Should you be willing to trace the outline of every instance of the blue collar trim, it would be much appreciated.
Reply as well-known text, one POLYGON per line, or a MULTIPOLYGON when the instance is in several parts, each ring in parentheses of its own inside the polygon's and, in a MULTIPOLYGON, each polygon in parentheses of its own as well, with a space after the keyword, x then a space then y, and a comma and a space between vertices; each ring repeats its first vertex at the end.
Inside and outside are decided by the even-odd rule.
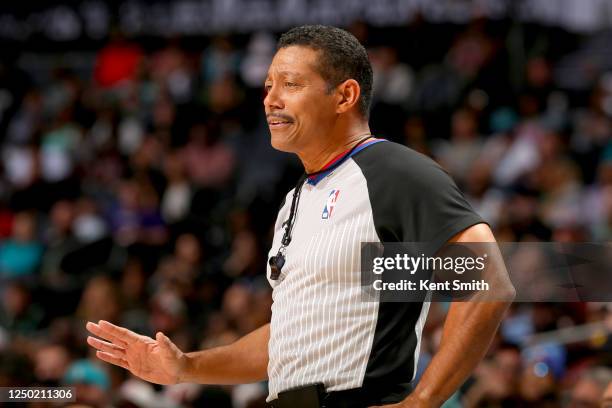
POLYGON ((362 144, 358 147, 349 155, 342 157, 338 162, 334 163, 334 165, 331 169, 322 172, 316 175, 317 176, 308 177, 306 183, 311 185, 315 185, 324 178, 331 173, 336 169, 345 161, 349 158, 366 148, 370 146, 378 143, 388 141, 385 139, 375 139, 362 144))

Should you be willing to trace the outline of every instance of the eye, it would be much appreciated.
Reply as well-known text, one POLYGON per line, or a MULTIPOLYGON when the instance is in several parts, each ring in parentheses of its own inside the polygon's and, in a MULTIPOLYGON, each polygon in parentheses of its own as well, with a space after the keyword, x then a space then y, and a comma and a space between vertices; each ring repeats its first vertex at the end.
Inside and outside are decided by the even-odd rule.
POLYGON ((272 86, 271 84, 267 83, 265 85, 264 83, 264 88, 266 92, 269 92, 271 90, 272 86))
POLYGON ((285 82, 285 86, 290 87, 297 87, 298 85, 297 83, 291 82, 285 82))

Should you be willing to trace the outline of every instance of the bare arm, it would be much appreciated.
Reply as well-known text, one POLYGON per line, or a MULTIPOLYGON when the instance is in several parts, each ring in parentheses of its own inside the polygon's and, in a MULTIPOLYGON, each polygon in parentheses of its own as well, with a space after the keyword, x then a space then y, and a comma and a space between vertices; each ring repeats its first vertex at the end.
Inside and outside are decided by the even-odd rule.
POLYGON ((269 323, 263 326, 229 345, 191 353, 184 353, 161 332, 157 333, 155 339, 135 333, 125 328, 104 321, 97 323, 88 322, 86 327, 90 332, 104 340, 89 336, 87 342, 97 350, 96 355, 99 359, 124 368, 136 376, 153 383, 162 384, 175 384, 181 382, 194 382, 210 384, 231 384, 255 382, 267 378, 269 323))
MULTIPOLYGON (((485 354, 504 314, 511 302, 507 301, 469 301, 465 302, 453 302, 446 317, 440 346, 413 392, 403 402, 391 406, 397 407, 424 408, 440 407, 457 389, 468 377, 485 354)), ((485 224, 479 224, 466 229, 448 242, 496 242, 489 227, 485 224)), ((514 296, 514 290, 508 279, 504 288, 506 292, 503 298, 511 300, 514 296)), ((506 271, 503 265, 497 265, 506 271)))
POLYGON ((414 392, 415 397, 424 401, 422 407, 438 407, 452 395, 470 375, 480 360, 484 357, 505 310, 508 308, 506 303, 479 303, 463 302, 451 304, 444 327, 442 340, 439 351, 435 355, 416 388, 414 392))
POLYGON ((250 383, 267 379, 268 351, 268 345, 270 334, 270 325, 266 324, 229 345, 186 354, 187 363, 180 382, 191 382, 211 384, 227 384, 250 383))

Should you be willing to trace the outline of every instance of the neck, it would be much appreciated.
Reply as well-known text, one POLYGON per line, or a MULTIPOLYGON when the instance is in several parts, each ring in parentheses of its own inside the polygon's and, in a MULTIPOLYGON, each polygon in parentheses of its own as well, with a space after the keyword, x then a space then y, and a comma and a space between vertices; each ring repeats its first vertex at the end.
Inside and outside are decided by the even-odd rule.
POLYGON ((320 170, 330 161, 334 158, 352 147, 366 136, 371 135, 368 125, 366 125, 347 134, 339 140, 335 140, 331 137, 325 144, 317 146, 309 151, 305 151, 298 153, 298 155, 304 166, 306 173, 313 173, 320 170))

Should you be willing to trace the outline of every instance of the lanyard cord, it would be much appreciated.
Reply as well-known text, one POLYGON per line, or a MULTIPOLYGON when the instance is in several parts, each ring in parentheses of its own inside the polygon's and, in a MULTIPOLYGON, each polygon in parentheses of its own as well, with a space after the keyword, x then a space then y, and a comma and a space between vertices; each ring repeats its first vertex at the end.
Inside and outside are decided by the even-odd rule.
POLYGON ((300 178, 294 190, 290 211, 289 217, 283 224, 286 228, 281 242, 282 244, 281 249, 283 249, 290 244, 292 238, 291 234, 294 224, 298 205, 302 187, 307 178, 316 175, 333 170, 341 164, 345 158, 350 156, 353 151, 368 139, 372 137, 371 133, 358 141, 343 157, 338 160, 331 166, 312 173, 304 173, 300 178))
POLYGON ((302 187, 307 178, 307 174, 303 174, 300 178, 294 190, 290 211, 289 217, 283 224, 285 228, 284 234, 281 241, 282 245, 281 249, 285 247, 290 243, 292 238, 291 233, 295 219, 296 211, 301 193, 302 187))

